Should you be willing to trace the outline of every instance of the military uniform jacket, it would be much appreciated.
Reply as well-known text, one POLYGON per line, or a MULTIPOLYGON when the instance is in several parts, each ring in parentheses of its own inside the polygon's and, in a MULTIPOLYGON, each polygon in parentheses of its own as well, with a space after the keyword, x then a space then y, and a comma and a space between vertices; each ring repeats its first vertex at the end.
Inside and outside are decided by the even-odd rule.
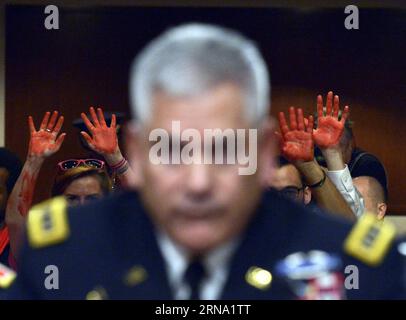
MULTIPOLYGON (((67 208, 64 198, 56 198, 31 211, 27 225, 27 240, 20 259, 17 279, 8 292, 8 298, 17 299, 169 299, 173 298, 166 274, 164 261, 157 243, 154 227, 135 192, 116 194, 81 207, 67 208), (57 283, 50 281, 48 277, 55 272, 59 273, 57 283)), ((292 253, 321 251, 329 255, 338 256, 341 262, 338 273, 345 277, 345 266, 357 266, 359 273, 358 288, 344 291, 344 299, 390 299, 403 297, 402 273, 404 272, 402 259, 393 240, 394 233, 378 223, 361 221, 354 226, 327 214, 316 214, 303 207, 279 198, 271 192, 266 191, 231 260, 228 279, 222 291, 221 299, 294 299, 303 298, 309 288, 305 282, 288 280, 278 274, 277 267, 292 253), (298 288, 303 292, 297 295, 298 288)))

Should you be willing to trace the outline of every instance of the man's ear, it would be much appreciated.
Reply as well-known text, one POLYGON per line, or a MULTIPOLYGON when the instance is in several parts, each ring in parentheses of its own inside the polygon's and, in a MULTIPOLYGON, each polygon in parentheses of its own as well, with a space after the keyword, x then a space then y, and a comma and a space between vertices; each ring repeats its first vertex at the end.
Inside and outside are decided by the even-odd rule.
POLYGON ((260 140, 259 139, 258 161, 259 173, 259 177, 261 184, 266 188, 273 184, 272 183, 276 167, 277 142, 277 138, 274 133, 275 127, 275 122, 273 118, 269 117, 259 126, 259 132, 258 136, 260 140))
POLYGON ((142 163, 143 155, 142 153, 144 145, 142 145, 142 134, 141 127, 134 121, 130 121, 125 125, 124 136, 124 144, 129 163, 133 171, 133 177, 129 183, 128 182, 128 187, 135 189, 138 189, 141 185, 143 180, 142 169, 142 163))
POLYGON ((306 205, 310 203, 312 197, 311 190, 310 188, 306 186, 303 191, 304 196, 303 199, 304 205, 306 205))
POLYGON ((386 212, 387 208, 387 204, 385 203, 378 203, 377 207, 378 211, 378 215, 377 216, 378 220, 380 220, 384 219, 386 212))

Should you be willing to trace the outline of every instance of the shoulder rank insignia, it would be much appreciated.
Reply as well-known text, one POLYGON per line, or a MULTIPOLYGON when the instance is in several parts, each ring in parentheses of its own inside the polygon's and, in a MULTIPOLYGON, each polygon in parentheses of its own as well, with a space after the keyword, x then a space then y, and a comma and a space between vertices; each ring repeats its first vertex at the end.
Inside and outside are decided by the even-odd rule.
POLYGON ((364 213, 354 226, 344 243, 344 251, 348 254, 371 266, 377 266, 382 262, 391 244, 395 237, 395 227, 389 223, 383 223, 377 219, 375 215, 370 213, 364 213))
POLYGON ((0 289, 7 289, 12 283, 16 277, 16 272, 11 269, 0 263, 0 289))
POLYGON ((55 244, 61 242, 67 238, 68 238, 70 232, 67 215, 67 200, 63 197, 56 197, 34 206, 29 212, 27 223, 27 232, 29 243, 33 248, 39 248, 55 244))

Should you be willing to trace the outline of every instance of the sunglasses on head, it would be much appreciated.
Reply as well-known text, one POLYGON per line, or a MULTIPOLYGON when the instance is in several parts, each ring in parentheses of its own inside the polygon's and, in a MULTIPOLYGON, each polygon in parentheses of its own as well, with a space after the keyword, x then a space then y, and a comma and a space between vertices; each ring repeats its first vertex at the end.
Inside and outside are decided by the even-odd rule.
POLYGON ((97 159, 68 159, 70 160, 65 160, 58 163, 58 167, 63 171, 82 166, 90 167, 100 169, 104 168, 105 163, 101 160, 97 159))

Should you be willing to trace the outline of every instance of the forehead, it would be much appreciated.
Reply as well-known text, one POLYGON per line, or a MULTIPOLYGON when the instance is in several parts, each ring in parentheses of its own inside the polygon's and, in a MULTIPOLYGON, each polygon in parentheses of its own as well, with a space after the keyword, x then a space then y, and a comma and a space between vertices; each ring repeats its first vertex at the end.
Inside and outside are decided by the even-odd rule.
POLYGON ((92 193, 96 193, 101 191, 101 187, 99 179, 95 176, 94 175, 90 175, 88 176, 87 176, 76 179, 69 184, 64 193, 73 194, 92 193))
POLYGON ((358 177, 353 179, 353 183, 358 190, 359 191, 363 194, 368 188, 369 187, 368 184, 369 184, 368 180, 361 177, 358 177))
POLYGON ((274 182, 273 181, 274 186, 278 188, 282 188, 288 186, 294 186, 301 187, 302 185, 300 175, 298 171, 293 165, 289 164, 290 165, 286 165, 279 168, 275 171, 274 182))
POLYGON ((150 125, 154 128, 159 127, 171 131, 172 121, 180 121, 180 129, 193 128, 198 130, 220 128, 220 129, 231 128, 246 128, 248 124, 245 114, 245 102, 242 91, 238 86, 230 83, 225 83, 197 96, 191 97, 172 97, 162 92, 156 92, 153 97, 152 113, 150 121, 150 125))

